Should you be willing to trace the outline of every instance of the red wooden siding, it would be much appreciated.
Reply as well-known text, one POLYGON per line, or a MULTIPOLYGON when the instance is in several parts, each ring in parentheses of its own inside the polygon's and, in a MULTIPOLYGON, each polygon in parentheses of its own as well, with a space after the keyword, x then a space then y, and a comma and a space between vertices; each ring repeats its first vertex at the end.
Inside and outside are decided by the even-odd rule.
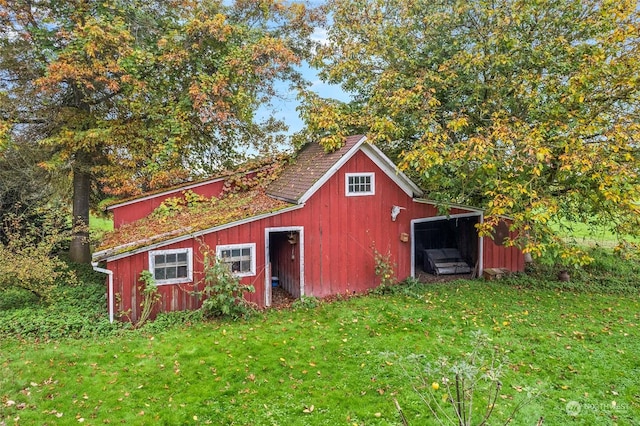
POLYGON ((183 198, 183 191, 190 190, 197 194, 201 195, 208 198, 221 195, 224 183, 224 179, 218 179, 207 182, 187 188, 183 187, 153 195, 144 198, 130 203, 125 203, 108 208, 112 211, 114 223, 114 227, 117 228, 125 224, 130 223, 147 216, 157 208, 165 200, 172 197, 183 198))
MULTIPOLYGON (((255 286, 255 293, 246 295, 247 299, 263 307, 265 303, 265 281, 269 286, 271 279, 266 275, 265 228, 303 227, 303 237, 293 248, 293 253, 284 233, 273 232, 269 250, 280 255, 271 257, 272 270, 277 271, 281 284, 297 297, 299 293, 300 272, 298 259, 304 254, 304 290, 306 295, 325 297, 330 295, 360 293, 380 285, 374 271, 374 248, 382 254, 391 253, 399 281, 411 276, 411 241, 401 242, 401 233, 411 235, 411 220, 441 215, 433 205, 414 201, 363 152, 359 151, 308 200, 303 208, 279 214, 205 235, 197 241, 193 239, 174 244, 161 249, 193 247, 194 284, 164 285, 159 287, 163 297, 155 312, 198 308, 202 302, 190 294, 202 276, 200 244, 204 243, 214 251, 217 245, 256 243, 256 275, 243 278, 241 282, 255 286), (360 173, 375 172, 375 195, 346 197, 345 192, 345 173, 360 173), (393 205, 403 207, 396 220, 392 222, 391 211, 393 205)), ((115 290, 119 295, 118 312, 131 311, 131 320, 136 321, 139 316, 140 295, 137 280, 141 271, 148 268, 148 253, 140 253, 108 263, 107 268, 114 270, 115 290)), ((486 237, 483 241, 484 268, 503 267, 519 271, 524 267, 523 255, 516 249, 498 246, 486 237)), ((449 214, 470 213, 461 208, 451 210, 449 214)))
POLYGON ((484 263, 484 268, 506 268, 512 271, 517 272, 524 271, 524 257, 521 251, 515 247, 507 247, 496 245, 491 238, 487 237, 483 239, 484 263))

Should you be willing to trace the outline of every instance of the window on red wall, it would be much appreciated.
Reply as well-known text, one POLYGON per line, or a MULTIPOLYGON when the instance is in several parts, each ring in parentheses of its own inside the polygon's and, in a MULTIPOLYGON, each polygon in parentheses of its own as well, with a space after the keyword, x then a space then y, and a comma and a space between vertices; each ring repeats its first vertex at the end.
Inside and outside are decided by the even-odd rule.
POLYGON ((246 244, 242 244, 220 245, 216 247, 216 253, 219 259, 226 264, 233 273, 238 276, 252 276, 256 275, 256 260, 255 255, 256 243, 248 243, 246 244))
POLYGON ((375 174, 371 172, 367 173, 345 173, 345 192, 346 196, 358 196, 375 195, 375 174))
POLYGON ((192 248, 186 248, 184 249, 158 250, 149 252, 149 269, 158 285, 182 283, 187 282, 191 282, 193 277, 192 256, 192 248))

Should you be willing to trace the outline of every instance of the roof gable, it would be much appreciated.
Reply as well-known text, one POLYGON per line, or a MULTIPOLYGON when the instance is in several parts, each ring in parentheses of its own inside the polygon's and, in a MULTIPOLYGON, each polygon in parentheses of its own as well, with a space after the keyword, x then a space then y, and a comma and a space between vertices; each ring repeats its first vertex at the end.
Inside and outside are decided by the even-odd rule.
POLYGON ((399 186, 411 197, 422 195, 422 191, 405 175, 399 171, 393 162, 375 146, 366 142, 366 135, 355 135, 347 138, 344 145, 334 152, 326 153, 318 143, 309 143, 302 148, 293 162, 287 166, 280 176, 267 186, 267 195, 292 203, 303 204, 348 161, 360 150, 361 150, 399 186))

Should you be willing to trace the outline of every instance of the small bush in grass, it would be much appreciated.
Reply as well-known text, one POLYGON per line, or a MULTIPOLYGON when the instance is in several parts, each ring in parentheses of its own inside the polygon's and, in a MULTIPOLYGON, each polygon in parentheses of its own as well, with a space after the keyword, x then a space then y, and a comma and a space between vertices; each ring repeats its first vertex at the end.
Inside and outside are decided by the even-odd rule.
MULTIPOLYGON (((502 386, 501 380, 508 368, 508 360, 499 354, 487 334, 480 330, 471 332, 471 350, 458 359, 442 357, 435 362, 426 362, 423 355, 411 355, 406 359, 405 370, 410 376, 413 388, 423 403, 428 407, 429 411, 441 425, 455 425, 460 426, 485 425, 496 411, 502 386)), ((535 389, 522 388, 526 397, 516 404, 507 418, 502 420, 504 425, 510 423, 519 410, 539 394, 535 389)), ((408 424, 405 418, 404 423, 408 424)))
POLYGON ((6 215, 1 229, 7 243, 0 243, 0 290, 11 288, 21 288, 32 293, 45 302, 51 302, 54 289, 61 281, 71 285, 77 281, 73 270, 69 269, 67 264, 55 255, 56 251, 68 237, 68 233, 56 228, 56 217, 52 215, 51 220, 47 220, 47 216, 43 212, 42 224, 38 227, 25 225, 23 218, 17 215, 6 215))
POLYGON ((147 321, 154 306, 160 300, 161 296, 159 293, 155 280, 151 272, 147 270, 141 272, 139 280, 142 284, 140 290, 142 297, 142 302, 140 303, 141 311, 140 318, 136 324, 136 328, 140 327, 147 321))
POLYGON ((372 294, 381 295, 387 295, 401 294, 405 296, 414 298, 418 297, 422 297, 425 291, 425 286, 417 278, 410 277, 395 285, 387 286, 380 286, 376 288, 371 291, 372 294))
POLYGON ((202 310, 205 316, 212 317, 225 317, 236 319, 247 317, 255 312, 255 306, 244 298, 244 293, 251 293, 255 292, 255 288, 251 285, 245 285, 240 283, 240 279, 230 270, 229 266, 216 256, 217 255, 206 247, 202 247, 201 251, 203 255, 203 279, 204 287, 202 291, 195 292, 195 294, 205 298, 202 305, 202 310))
POLYGON ((202 321, 203 317, 203 313, 201 309, 194 311, 176 311, 159 313, 152 322, 147 322, 141 329, 147 332, 151 332, 155 333, 165 331, 175 327, 186 326, 202 321))
POLYGON ((374 271, 380 282, 380 283, 376 290, 376 294, 384 294, 393 286, 397 283, 395 268, 390 251, 384 254, 380 252, 374 247, 372 247, 374 255, 374 260, 375 266, 374 271))

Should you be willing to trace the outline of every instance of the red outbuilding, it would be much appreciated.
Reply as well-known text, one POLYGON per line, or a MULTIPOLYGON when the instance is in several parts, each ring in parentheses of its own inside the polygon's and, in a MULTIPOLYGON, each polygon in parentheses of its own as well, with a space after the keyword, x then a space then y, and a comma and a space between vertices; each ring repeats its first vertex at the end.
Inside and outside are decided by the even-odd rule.
POLYGON ((523 255, 518 249, 497 244, 493 239, 478 237, 475 225, 483 221, 482 210, 461 206, 449 206, 445 214, 424 197, 420 188, 398 169, 393 162, 363 136, 351 136, 340 149, 327 154, 318 143, 307 144, 293 158, 237 175, 231 174, 153 194, 111 206, 116 228, 93 256, 96 269, 109 274, 110 314, 125 320, 138 321, 140 314, 140 273, 147 270, 153 274, 162 297, 154 313, 199 308, 202 301, 192 293, 202 287, 202 250, 209 250, 225 261, 244 283, 254 285, 256 292, 245 296, 260 307, 270 306, 275 288, 295 298, 305 295, 322 298, 331 295, 361 293, 380 285, 375 270, 375 253, 389 254, 398 280, 430 274, 464 273, 481 277, 484 268, 504 268, 514 272, 524 269, 523 255))

